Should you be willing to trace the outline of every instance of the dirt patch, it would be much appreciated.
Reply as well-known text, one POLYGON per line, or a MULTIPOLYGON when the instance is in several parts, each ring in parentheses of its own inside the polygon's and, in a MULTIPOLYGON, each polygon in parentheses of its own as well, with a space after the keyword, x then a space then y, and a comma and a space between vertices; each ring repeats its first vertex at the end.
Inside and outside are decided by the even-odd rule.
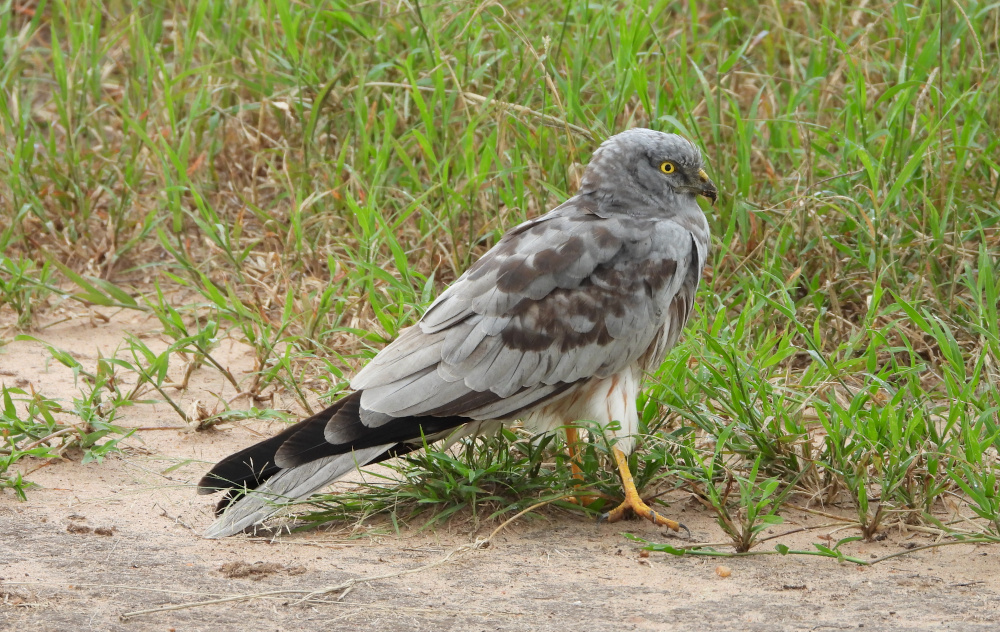
POLYGON ((224 576, 231 579, 240 578, 246 578, 257 581, 276 573, 283 572, 289 575, 300 575, 306 573, 306 568, 302 566, 293 567, 289 568, 277 563, 272 563, 258 562, 250 563, 240 561, 223 564, 218 570, 224 576))
MULTIPOLYGON (((435 530, 377 528, 303 533, 268 539, 240 537, 211 542, 198 536, 212 520, 213 498, 195 495, 194 483, 214 461, 277 430, 278 423, 249 422, 197 434, 183 429, 138 432, 125 442, 125 453, 84 465, 74 458, 45 464, 27 477, 40 484, 22 504, 8 492, 0 495, 0 630, 247 630, 355 630, 363 627, 397 630, 774 630, 919 629, 996 630, 1000 619, 1000 548, 966 545, 924 550, 868 568, 805 556, 772 556, 728 559, 643 553, 622 532, 681 545, 685 542, 645 522, 597 524, 579 516, 556 511, 514 523, 483 549, 467 546, 496 525, 470 533, 468 523, 453 523, 435 530), (307 603, 291 593, 121 619, 123 613, 187 602, 285 590, 318 591, 359 577, 385 577, 307 603)), ((114 352, 126 331, 139 334, 153 325, 132 316, 97 325, 71 320, 36 335, 73 352, 85 363, 114 352)), ((0 350, 1 366, 46 395, 68 399, 75 393, 71 372, 49 361, 47 352, 37 344, 17 341, 0 350)), ((791 512, 768 535, 792 532, 780 541, 795 550, 851 535, 824 517, 791 512)), ((847 544, 847 554, 868 559, 934 542, 924 533, 893 531, 880 541, 847 544)), ((677 495, 671 509, 691 530, 694 541, 722 543, 726 540, 707 511, 677 495)), ((181 425, 165 405, 130 407, 120 422, 137 429, 181 425)), ((209 372, 192 376, 193 388, 178 396, 186 403, 236 395, 209 372)), ((247 348, 226 342, 221 353, 231 371, 251 368, 247 348)))

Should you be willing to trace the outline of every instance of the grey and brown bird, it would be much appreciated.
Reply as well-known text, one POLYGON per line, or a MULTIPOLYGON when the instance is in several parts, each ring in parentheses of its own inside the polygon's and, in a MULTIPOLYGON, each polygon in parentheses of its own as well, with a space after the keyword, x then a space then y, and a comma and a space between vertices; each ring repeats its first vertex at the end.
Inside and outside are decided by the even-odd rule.
POLYGON ((624 487, 624 502, 604 516, 614 522, 630 510, 659 524, 678 530, 679 524, 654 512, 638 495, 627 462, 638 427, 637 398, 646 375, 656 370, 679 338, 690 313, 709 250, 709 226, 696 196, 717 199, 717 189, 706 173, 699 149, 682 137, 646 129, 632 129, 609 138, 593 154, 577 194, 547 214, 514 227, 432 303, 421 319, 375 356, 350 382, 352 392, 321 412, 220 461, 199 483, 199 493, 228 492, 218 506, 219 517, 205 534, 211 538, 229 536, 259 524, 289 502, 310 495, 355 468, 420 449, 425 441, 480 431, 492 425, 519 420, 536 433, 568 426, 567 443, 575 457, 576 433, 572 423, 583 420, 595 422, 616 438, 613 451, 624 487))

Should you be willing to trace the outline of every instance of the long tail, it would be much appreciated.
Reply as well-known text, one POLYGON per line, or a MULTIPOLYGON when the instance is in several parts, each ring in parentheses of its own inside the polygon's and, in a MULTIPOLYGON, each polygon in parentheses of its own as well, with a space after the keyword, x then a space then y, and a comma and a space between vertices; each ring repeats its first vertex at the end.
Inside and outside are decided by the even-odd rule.
POLYGON ((204 534, 208 538, 221 538, 241 532, 267 519, 289 503, 308 496, 357 467, 407 453, 419 447, 422 436, 430 440, 470 420, 462 417, 417 417, 397 418, 373 429, 360 422, 360 390, 340 400, 325 410, 288 428, 279 434, 227 457, 218 463, 199 481, 199 494, 209 494, 224 490, 226 494, 217 506, 219 517, 204 534))
POLYGON ((326 457, 295 468, 280 471, 256 489, 247 492, 221 515, 204 534, 206 538, 220 538, 239 533, 267 519, 281 509, 284 504, 306 497, 355 468, 367 464, 386 451, 391 445, 384 445, 365 449, 349 454, 326 457))

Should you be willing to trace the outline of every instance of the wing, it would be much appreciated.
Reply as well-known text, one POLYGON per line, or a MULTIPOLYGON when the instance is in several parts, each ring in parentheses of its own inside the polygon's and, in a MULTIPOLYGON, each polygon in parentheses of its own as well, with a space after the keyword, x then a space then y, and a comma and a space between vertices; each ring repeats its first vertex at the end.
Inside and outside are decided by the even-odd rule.
POLYGON ((652 350, 660 357, 672 345, 688 317, 704 259, 691 231, 667 219, 624 216, 601 217, 585 208, 579 196, 546 215, 513 229, 433 303, 420 321, 377 355, 351 382, 352 389, 361 390, 361 418, 366 426, 379 426, 404 415, 457 415, 474 419, 507 419, 558 395, 580 380, 613 375, 652 350))

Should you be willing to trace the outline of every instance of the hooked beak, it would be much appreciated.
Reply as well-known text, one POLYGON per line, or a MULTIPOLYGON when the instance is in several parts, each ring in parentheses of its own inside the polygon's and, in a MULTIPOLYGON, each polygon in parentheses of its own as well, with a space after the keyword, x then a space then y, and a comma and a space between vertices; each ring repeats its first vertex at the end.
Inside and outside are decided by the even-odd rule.
POLYGON ((714 183, 710 179, 704 169, 698 171, 698 176, 701 182, 701 186, 697 189, 697 194, 708 198, 714 206, 714 205, 718 198, 718 191, 714 183))

